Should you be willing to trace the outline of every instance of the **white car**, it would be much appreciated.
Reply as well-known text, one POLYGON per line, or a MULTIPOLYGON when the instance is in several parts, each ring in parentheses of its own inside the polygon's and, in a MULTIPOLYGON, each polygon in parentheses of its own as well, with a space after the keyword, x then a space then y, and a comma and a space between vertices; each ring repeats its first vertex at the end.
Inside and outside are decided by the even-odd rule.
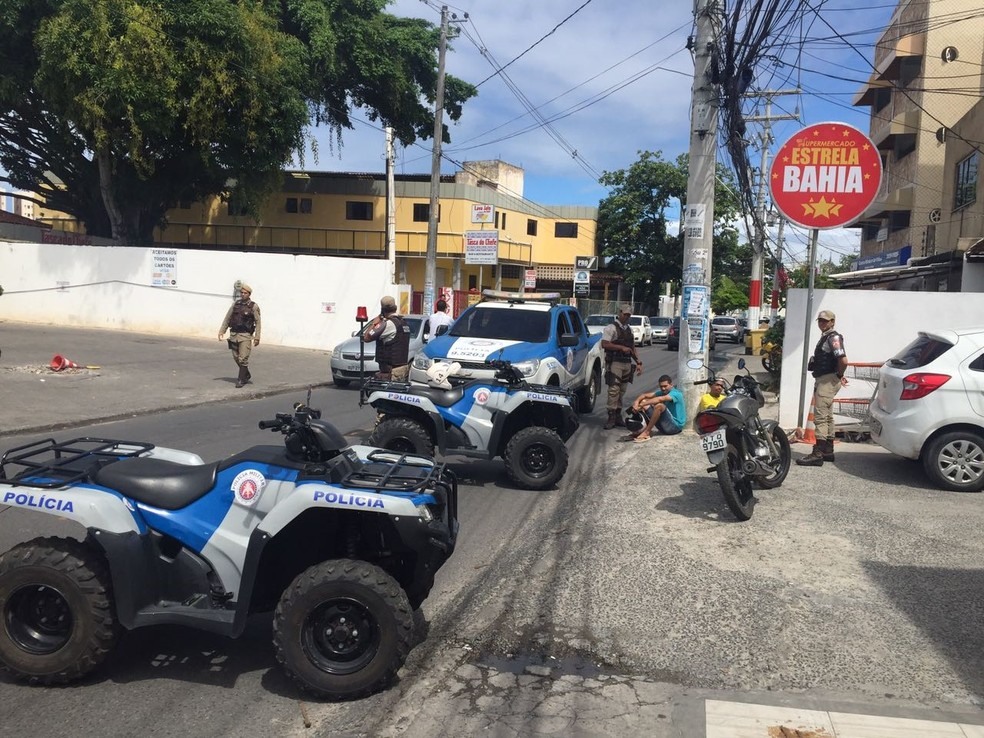
MULTIPOLYGON (((364 371, 360 375, 360 351, 359 330, 355 330, 352 337, 335 346, 331 355, 330 366, 333 383, 339 387, 344 387, 354 381, 361 382, 363 376, 370 377, 378 371, 379 367, 375 360, 375 342, 369 342, 364 345, 364 371)), ((411 335, 409 350, 409 362, 411 363, 424 344, 423 329, 425 315, 408 315, 402 317, 410 327, 411 335)))
POLYGON ((652 329, 649 317, 642 315, 630 315, 629 325, 632 331, 634 339, 636 345, 640 346, 647 345, 651 346, 654 342, 652 329))
POLYGON ((583 322, 590 336, 603 333, 605 327, 614 322, 614 316, 610 315, 590 315, 583 322))
POLYGON ((900 456, 921 461, 928 477, 940 488, 957 491, 974 492, 984 490, 984 327, 920 331, 916 339, 881 367, 876 392, 870 406, 871 437, 881 446, 900 456))

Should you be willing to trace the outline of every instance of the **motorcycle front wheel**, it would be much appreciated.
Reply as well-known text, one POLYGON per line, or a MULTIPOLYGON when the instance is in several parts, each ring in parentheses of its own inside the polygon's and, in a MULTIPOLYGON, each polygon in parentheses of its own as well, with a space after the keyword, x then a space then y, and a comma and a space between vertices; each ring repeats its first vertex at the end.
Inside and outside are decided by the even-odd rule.
POLYGON ((777 425, 772 432, 772 439, 779 453, 778 457, 769 465, 774 469, 773 473, 767 476, 759 476, 754 479, 760 487, 767 489, 777 488, 784 482, 790 468, 791 456, 791 450, 788 438, 784 430, 777 425))
POLYGON ((752 517, 755 500, 752 489, 751 478, 742 471, 741 464, 741 457, 738 451, 733 445, 728 444, 726 457, 716 466, 718 480, 728 507, 739 520, 746 521, 752 517))

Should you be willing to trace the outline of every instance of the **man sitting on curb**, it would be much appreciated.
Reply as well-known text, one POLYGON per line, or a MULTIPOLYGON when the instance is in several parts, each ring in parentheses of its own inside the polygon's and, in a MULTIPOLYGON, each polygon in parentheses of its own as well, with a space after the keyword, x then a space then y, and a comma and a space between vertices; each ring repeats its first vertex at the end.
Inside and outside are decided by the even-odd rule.
POLYGON ((699 401, 698 409, 698 413, 717 406, 721 402, 726 398, 723 392, 724 386, 722 380, 714 379, 708 385, 708 392, 702 395, 699 401))
POLYGON ((671 376, 663 374, 659 379, 659 391, 641 394, 633 403, 632 409, 649 418, 644 428, 633 436, 633 440, 637 443, 648 441, 651 437, 654 429, 665 435, 673 435, 681 432, 686 422, 686 417, 683 394, 673 386, 671 376))

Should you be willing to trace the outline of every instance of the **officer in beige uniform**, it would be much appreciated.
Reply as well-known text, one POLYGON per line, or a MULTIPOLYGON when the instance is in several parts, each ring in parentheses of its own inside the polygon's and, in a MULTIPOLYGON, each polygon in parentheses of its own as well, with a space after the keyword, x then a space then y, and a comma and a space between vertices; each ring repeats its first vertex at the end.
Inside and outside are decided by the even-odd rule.
POLYGON ((608 417, 603 429, 607 430, 618 426, 625 427, 622 415, 622 400, 628 385, 636 373, 642 374, 642 364, 636 351, 632 332, 628 322, 633 309, 628 305, 622 305, 614 322, 604 328, 601 345, 605 353, 605 380, 608 387, 608 397, 607 401, 608 417))
POLYGON ((222 340, 229 329, 228 345, 239 370, 236 387, 241 388, 252 379, 248 366, 252 347, 260 344, 261 323, 260 308, 251 298, 252 288, 246 284, 240 284, 240 298, 234 302, 227 312, 218 335, 218 340, 222 340))
POLYGON ((363 335, 364 342, 376 342, 375 357, 380 370, 374 376, 378 379, 397 381, 406 381, 409 370, 410 327, 399 314, 395 299, 391 296, 384 296, 380 301, 381 313, 367 327, 363 335))
POLYGON ((827 309, 818 313, 817 322, 822 334, 815 348, 808 367, 815 380, 814 395, 814 412, 816 444, 810 454, 795 461, 800 466, 822 466, 825 461, 835 461, 833 446, 834 439, 833 400, 840 388, 848 383, 844 375, 848 364, 843 336, 835 330, 835 314, 827 309))

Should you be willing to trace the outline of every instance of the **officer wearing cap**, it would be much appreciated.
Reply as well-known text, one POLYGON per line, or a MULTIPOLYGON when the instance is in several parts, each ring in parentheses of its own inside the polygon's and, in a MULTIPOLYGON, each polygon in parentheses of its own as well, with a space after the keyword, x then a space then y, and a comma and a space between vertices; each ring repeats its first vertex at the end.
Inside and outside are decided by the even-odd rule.
POLYGON ((815 380, 813 400, 816 442, 810 454, 795 461, 800 466, 822 466, 825 461, 834 461, 833 439, 834 441, 833 400, 840 388, 848 383, 844 375, 848 364, 843 336, 835 330, 835 314, 827 309, 819 312, 817 322, 822 333, 807 367, 815 380))
POLYGON ((380 369, 374 377, 384 380, 406 381, 409 370, 409 362, 410 327, 397 313, 396 300, 391 296, 383 296, 380 301, 381 312, 367 327, 363 335, 365 342, 377 342, 375 356, 380 369))
POLYGON ((229 329, 228 346, 239 369, 236 388, 241 388, 252 379, 248 366, 252 347, 260 344, 261 319, 259 306, 251 300, 252 288, 247 284, 241 282, 239 290, 240 296, 228 310, 218 334, 218 339, 222 340, 229 329))
POLYGON ((605 353, 605 379, 608 390, 607 409, 609 414, 603 429, 607 430, 618 426, 625 427, 621 408, 624 395, 628 384, 632 382, 635 373, 642 374, 642 363, 637 354, 629 321, 633 308, 628 305, 621 305, 613 323, 605 327, 602 336, 601 345, 605 353))

